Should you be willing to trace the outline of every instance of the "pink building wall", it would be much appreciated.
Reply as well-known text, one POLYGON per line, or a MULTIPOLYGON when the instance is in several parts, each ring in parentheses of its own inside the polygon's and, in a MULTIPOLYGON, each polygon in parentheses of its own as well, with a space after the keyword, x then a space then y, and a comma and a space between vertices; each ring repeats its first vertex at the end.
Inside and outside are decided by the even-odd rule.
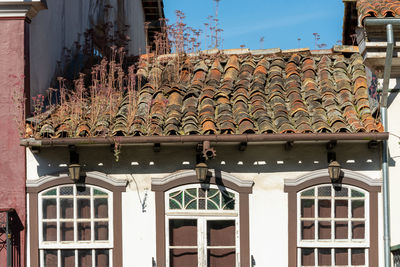
MULTIPOLYGON (((29 40, 27 23, 24 18, 0 18, 0 187, 1 191, 0 196, 0 209, 9 208, 15 209, 18 215, 24 229, 20 231, 16 238, 14 253, 14 267, 25 266, 25 234, 26 212, 25 185, 25 149, 19 145, 20 134, 16 121, 16 106, 12 100, 14 90, 29 88, 27 81, 28 71, 29 67, 27 59, 28 53, 28 49, 27 41, 29 40)), ((6 266, 6 249, 0 250, 0 266, 6 266)))

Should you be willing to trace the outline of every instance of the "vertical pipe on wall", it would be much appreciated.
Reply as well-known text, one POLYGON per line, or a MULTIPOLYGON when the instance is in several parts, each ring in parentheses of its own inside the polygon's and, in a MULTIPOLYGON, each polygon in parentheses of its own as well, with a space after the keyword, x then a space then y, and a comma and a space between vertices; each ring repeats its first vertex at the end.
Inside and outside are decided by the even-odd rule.
MULTIPOLYGON (((386 267, 390 267, 391 265, 390 235, 390 214, 389 191, 389 184, 388 151, 388 147, 387 140, 384 140, 382 144, 382 164, 383 186, 383 198, 384 220, 384 242, 385 264, 386 267)), ((388 131, 387 108, 388 89, 389 85, 392 64, 393 48, 394 45, 393 30, 392 24, 386 24, 387 36, 387 45, 385 65, 384 74, 383 87, 383 91, 381 105, 381 114, 384 131, 388 131)))

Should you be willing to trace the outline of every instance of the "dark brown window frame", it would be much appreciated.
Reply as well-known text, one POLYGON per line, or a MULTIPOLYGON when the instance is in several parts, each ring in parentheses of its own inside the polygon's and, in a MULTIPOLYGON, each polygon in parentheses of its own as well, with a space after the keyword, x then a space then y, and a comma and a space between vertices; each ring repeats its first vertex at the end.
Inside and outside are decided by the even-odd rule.
MULTIPOLYGON (((165 192, 173 188, 190 184, 199 184, 199 182, 195 175, 191 174, 187 175, 183 175, 164 184, 152 184, 152 189, 155 193, 156 217, 156 251, 157 267, 166 267, 166 251, 165 220, 165 192)), ((249 227, 249 196, 252 192, 253 183, 249 186, 241 186, 224 178, 220 172, 210 178, 208 182, 210 184, 223 186, 235 191, 239 194, 239 209, 240 231, 240 257, 241 267, 250 267, 250 250, 249 227)))
MULTIPOLYGON (((288 267, 297 267, 297 194, 298 192, 307 188, 324 184, 331 184, 331 181, 328 175, 321 175, 321 176, 311 179, 306 180, 298 185, 285 185, 284 190, 288 195, 288 267)), ((369 192, 369 205, 370 209, 369 213, 370 229, 369 266, 378 266, 379 259, 378 252, 378 194, 381 190, 381 186, 374 185, 370 185, 357 179, 349 177, 345 174, 341 181, 342 184, 354 186, 365 190, 369 192)))
MULTIPOLYGON (((57 186, 74 184, 72 180, 69 177, 65 176, 59 178, 57 177, 37 186, 28 186, 26 191, 29 195, 29 224, 30 266, 33 267, 40 267, 39 250, 39 246, 38 239, 39 241, 38 212, 38 197, 39 193, 47 189, 57 186)), ((113 250, 113 266, 122 266, 123 259, 122 254, 122 192, 126 192, 126 186, 112 185, 112 184, 96 178, 92 177, 88 174, 85 178, 84 184, 96 186, 109 190, 113 193, 113 228, 114 242, 112 252, 113 250)))

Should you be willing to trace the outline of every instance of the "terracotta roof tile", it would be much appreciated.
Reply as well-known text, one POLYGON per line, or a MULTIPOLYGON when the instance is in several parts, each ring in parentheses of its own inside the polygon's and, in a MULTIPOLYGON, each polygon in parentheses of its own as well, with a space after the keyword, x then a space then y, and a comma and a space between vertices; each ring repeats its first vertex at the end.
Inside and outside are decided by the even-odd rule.
POLYGON ((359 19, 359 26, 363 26, 363 20, 367 17, 375 17, 379 18, 388 17, 393 17, 400 18, 400 1, 396 0, 357 0, 357 7, 359 19))
POLYGON ((85 109, 87 113, 77 119, 59 108, 40 124, 40 130, 35 137, 114 136, 159 135, 225 134, 311 133, 322 132, 362 132, 383 131, 381 124, 372 116, 369 104, 365 71, 361 56, 354 53, 349 59, 339 53, 333 54, 316 54, 291 52, 282 55, 272 54, 250 54, 234 55, 215 54, 198 57, 187 57, 180 68, 175 57, 161 57, 157 60, 150 59, 141 62, 137 73, 141 87, 130 94, 124 93, 124 98, 115 100, 119 105, 114 113, 108 110, 94 115, 87 98, 89 108, 85 109))

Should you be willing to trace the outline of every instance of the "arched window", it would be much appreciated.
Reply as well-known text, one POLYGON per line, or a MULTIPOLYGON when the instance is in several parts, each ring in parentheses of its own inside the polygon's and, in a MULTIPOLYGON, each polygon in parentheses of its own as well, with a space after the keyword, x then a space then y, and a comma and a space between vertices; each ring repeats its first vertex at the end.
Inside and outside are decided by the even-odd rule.
POLYGON ((298 233, 297 244, 298 254, 300 258, 297 266, 368 266, 369 238, 369 193, 362 189, 352 186, 345 185, 337 186, 330 184, 325 184, 307 188, 297 193, 298 204, 297 217, 297 223, 298 233))
POLYGON ((27 188, 29 208, 28 212, 30 229, 29 230, 29 239, 30 267, 64 267, 92 266, 111 267, 122 266, 122 251, 121 194, 126 188, 126 181, 116 179, 97 172, 88 172, 83 183, 73 183, 67 175, 53 176, 46 176, 36 180, 27 180, 27 188))
POLYGON ((378 266, 378 220, 377 195, 380 190, 380 180, 375 180, 351 171, 344 170, 344 176, 340 184, 332 184, 325 170, 310 173, 297 179, 285 180, 285 190, 288 194, 289 204, 288 222, 289 228, 289 267, 322 266, 378 266))
POLYGON ((248 195, 252 192, 253 181, 243 181, 224 173, 213 175, 207 183, 199 183, 193 171, 186 171, 173 174, 165 179, 152 179, 152 190, 156 192, 157 266, 163 267, 190 266, 212 267, 223 266, 237 267, 241 266, 246 267, 250 266, 249 243, 249 204, 248 195))
POLYGON ((110 254, 113 248, 113 218, 112 192, 96 186, 71 184, 53 187, 39 193, 39 245, 41 266, 52 266, 56 267, 67 266, 112 266, 110 254))

